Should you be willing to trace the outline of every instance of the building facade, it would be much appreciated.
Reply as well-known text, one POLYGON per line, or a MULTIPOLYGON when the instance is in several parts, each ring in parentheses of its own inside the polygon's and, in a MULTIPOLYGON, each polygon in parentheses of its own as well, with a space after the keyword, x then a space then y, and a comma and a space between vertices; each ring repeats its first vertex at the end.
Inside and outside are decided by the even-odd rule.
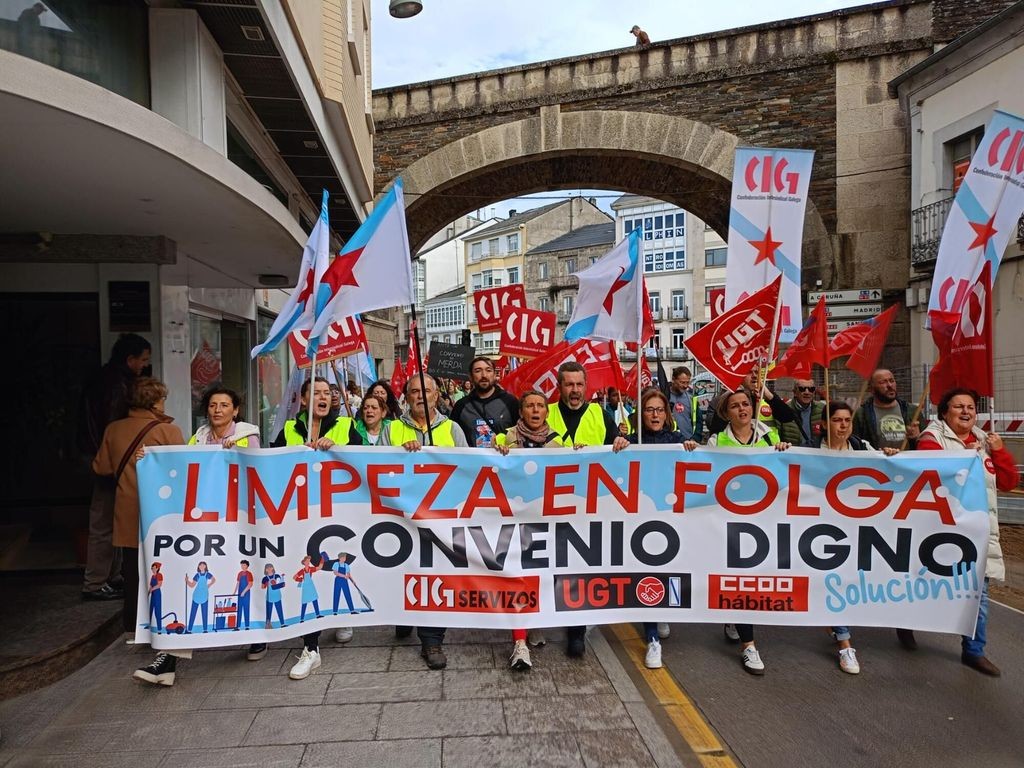
POLYGON ((0 176, 0 312, 6 349, 36 384, 7 397, 22 404, 14 426, 28 441, 5 453, 0 523, 24 524, 26 509, 34 509, 29 526, 59 537, 84 526, 91 477, 74 444, 82 385, 106 358, 120 332, 136 332, 153 344, 152 372, 169 386, 167 411, 188 435, 198 422, 197 401, 207 385, 219 380, 244 395, 240 417, 270 429, 292 363, 286 350, 253 362, 248 352, 266 333, 295 276, 306 235, 319 215, 321 190, 329 190, 329 213, 336 246, 353 234, 372 204, 369 0, 256 0, 227 4, 203 0, 186 0, 173 6, 136 0, 72 0, 44 3, 15 0, 0 17, 0 134, 4 151, 4 172, 0 176))
MULTIPOLYGON (((889 93, 899 98, 909 117, 907 128, 911 146, 911 193, 909 217, 911 224, 911 273, 905 302, 910 309, 911 372, 914 392, 920 394, 937 354, 925 321, 940 237, 956 192, 995 109, 1024 116, 1024 93, 1020 87, 1020 74, 1024 69, 1024 3, 1017 3, 892 80, 889 93)), ((994 282, 993 297, 995 379, 997 412, 1024 416, 1024 363, 1019 342, 1020 328, 1024 327, 1024 216, 1011 235, 994 282)), ((1007 430, 1009 419, 996 426, 1007 430)))

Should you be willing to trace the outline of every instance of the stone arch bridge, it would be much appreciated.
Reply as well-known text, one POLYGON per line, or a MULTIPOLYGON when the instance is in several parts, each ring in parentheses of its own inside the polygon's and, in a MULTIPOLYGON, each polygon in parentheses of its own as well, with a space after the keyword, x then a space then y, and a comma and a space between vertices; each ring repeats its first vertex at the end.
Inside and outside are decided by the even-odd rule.
POLYGON ((373 95, 375 182, 378 193, 400 174, 405 182, 410 243, 414 249, 451 220, 496 201, 533 192, 580 187, 606 188, 661 198, 692 211, 724 236, 727 230, 733 151, 739 145, 809 148, 816 152, 805 226, 803 283, 810 288, 883 287, 891 301, 906 288, 909 271, 909 154, 905 115, 886 87, 890 80, 948 41, 1010 4, 1010 0, 892 0, 852 9, 656 43, 645 49, 628 48, 377 90, 373 95))

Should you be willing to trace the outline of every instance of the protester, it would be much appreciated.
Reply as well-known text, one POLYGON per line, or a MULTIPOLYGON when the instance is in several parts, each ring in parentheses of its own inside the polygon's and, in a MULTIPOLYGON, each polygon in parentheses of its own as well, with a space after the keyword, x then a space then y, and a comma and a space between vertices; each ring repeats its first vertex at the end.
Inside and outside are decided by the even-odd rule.
POLYGON ((879 448, 890 447, 903 449, 905 440, 909 448, 914 448, 922 427, 921 418, 917 423, 913 423, 909 403, 897 397, 897 383, 891 371, 887 369, 876 369, 869 380, 872 395, 855 413, 853 423, 853 431, 856 436, 879 448))
POLYGON ((482 446, 492 446, 495 435, 502 434, 517 423, 519 404, 515 397, 497 385, 493 362, 487 357, 480 356, 473 359, 470 366, 470 378, 473 388, 465 397, 456 403, 451 413, 451 419, 461 427, 469 445, 482 446))
POLYGON ((194 435, 189 438, 188 445, 221 445, 226 448, 239 447, 259 448, 259 426, 237 421, 241 400, 240 396, 233 390, 219 385, 214 385, 203 394, 201 407, 207 418, 207 423, 199 427, 194 435))
POLYGON ((386 403, 385 418, 391 420, 400 418, 402 411, 397 398, 393 391, 391 390, 390 383, 384 380, 377 380, 367 389, 367 393, 375 395, 386 403))
POLYGON ((392 419, 386 418, 387 410, 387 402, 372 391, 366 395, 358 412, 355 426, 365 445, 378 445, 381 438, 382 433, 388 430, 392 419))
MULTIPOLYGON (((639 437, 635 432, 626 436, 628 444, 660 445, 669 444, 679 445, 685 442, 680 431, 672 428, 673 424, 670 419, 671 408, 669 400, 659 389, 651 387, 641 394, 641 433, 639 437)), ((647 648, 645 656, 645 667, 653 669, 662 667, 662 652, 660 640, 670 636, 670 626, 666 623, 645 622, 643 626, 647 648)), ((617 439, 612 450, 617 451, 624 447, 617 439)))
MULTIPOLYGON (((548 425, 566 445, 577 447, 600 445, 612 445, 619 436, 618 428, 599 403, 586 403, 587 377, 585 368, 578 362, 570 361, 562 364, 557 370, 557 381, 559 389, 559 400, 548 407, 548 425)), ((586 626, 567 627, 567 655, 574 658, 582 658, 585 654, 586 626)))
POLYGON ((670 387, 668 397, 671 411, 670 415, 676 428, 685 440, 693 439, 701 442, 703 430, 703 421, 698 404, 697 395, 691 386, 692 372, 686 366, 678 366, 672 369, 670 387))
MULTIPOLYGON (((548 405, 546 396, 537 390, 530 390, 523 394, 518 403, 519 418, 517 424, 496 437, 495 448, 505 456, 510 449, 531 448, 561 448, 565 446, 557 434, 551 430, 547 422, 548 405)), ((528 643, 536 647, 547 643, 542 631, 516 629, 512 631, 513 643, 513 650, 509 660, 510 668, 514 670, 529 670, 532 666, 528 643)))
POLYGON ((816 399, 817 387, 811 379, 798 379, 794 381, 793 396, 789 404, 795 415, 795 420, 781 424, 779 438, 797 447, 815 448, 820 444, 822 436, 821 432, 826 404, 823 400, 816 399))
POLYGON ((348 406, 350 414, 355 414, 360 408, 362 401, 361 391, 359 385, 354 381, 350 379, 346 384, 348 406))
MULTIPOLYGON (((128 333, 121 335, 114 344, 108 361, 83 389, 78 426, 78 443, 84 459, 91 464, 99 449, 106 427, 112 422, 128 416, 130 390, 133 383, 151 363, 151 343, 138 334, 128 333)), ((115 487, 110 478, 97 476, 94 480, 89 511, 89 534, 82 594, 83 600, 109 600, 122 598, 121 553, 113 544, 115 487)))
MULTIPOLYGON (((329 385, 324 379, 316 379, 311 394, 310 389, 311 382, 307 378, 300 391, 301 408, 296 419, 286 421, 284 428, 274 441, 272 447, 303 445, 316 450, 326 451, 338 445, 362 445, 363 441, 352 419, 346 416, 330 416, 331 393, 329 385), (309 421, 312 402, 312 421, 309 421)), ((306 678, 315 669, 321 666, 319 647, 320 630, 303 635, 304 647, 298 660, 289 671, 289 677, 296 680, 306 678)), ((266 654, 266 644, 257 644, 250 648, 249 658, 255 660, 266 654)))
MULTIPOLYGON (((139 498, 136 465, 139 450, 145 446, 185 444, 180 429, 170 423, 172 419, 164 413, 168 388, 155 378, 143 377, 135 381, 128 397, 128 412, 126 417, 111 422, 104 431, 93 465, 94 472, 99 476, 111 478, 116 491, 113 515, 113 545, 129 550, 123 560, 124 593, 123 626, 126 632, 134 632, 137 625, 137 604, 140 575, 138 571, 139 521, 139 498)), ((134 677, 151 683, 169 686, 174 684, 177 658, 191 658, 191 650, 159 652, 150 664, 135 671, 134 677)))
MULTIPOLYGON (((418 451, 424 445, 455 447, 468 447, 465 436, 457 424, 437 411, 438 389, 435 379, 430 374, 423 374, 425 389, 418 374, 406 382, 405 394, 408 410, 400 419, 391 422, 388 429, 382 433, 379 445, 403 446, 407 451, 418 451)), ((435 670, 444 669, 448 664, 443 648, 446 627, 417 627, 417 634, 421 644, 421 654, 429 669, 435 670)), ((396 627, 396 636, 403 638, 411 634, 411 627, 396 627)))
MULTIPOLYGON (((760 413, 760 418, 758 422, 767 426, 772 430, 774 439, 778 442, 780 425, 795 420, 795 414, 788 404, 764 385, 762 387, 760 401, 755 395, 759 374, 759 368, 755 366, 745 377, 741 384, 741 390, 746 391, 751 402, 756 403, 760 413)), ((709 434, 715 434, 724 430, 728 422, 719 415, 719 406, 723 398, 730 393, 727 391, 711 402, 708 409, 711 415, 708 421, 709 434)))
POLYGON ((449 380, 448 385, 448 391, 451 397, 453 403, 457 403, 467 395, 460 386, 456 386, 454 380, 449 380))
MULTIPOLYGON (((728 425, 721 432, 713 433, 709 438, 707 445, 730 448, 773 447, 780 451, 788 450, 789 443, 779 441, 775 430, 763 422, 756 421, 753 417, 753 401, 747 389, 725 392, 719 400, 717 417, 728 425)), ((764 664, 754 643, 754 626, 749 624, 725 625, 725 635, 730 641, 742 643, 741 661, 745 670, 753 675, 764 675, 764 664)), ((691 440, 684 443, 685 449, 691 451, 697 448, 696 441, 691 440)))
POLYGON ((605 402, 605 411, 616 425, 619 434, 624 436, 635 430, 631 425, 629 420, 630 412, 624 404, 619 390, 613 386, 609 386, 606 391, 605 402))
MULTIPOLYGON (((999 538, 998 491, 1006 492, 1016 488, 1020 478, 1013 455, 1005 448, 1002 438, 995 432, 986 433, 977 426, 977 392, 966 388, 953 388, 943 394, 937 406, 938 418, 930 423, 917 442, 918 450, 940 450, 975 449, 984 457, 985 476, 988 504, 989 530, 989 543, 979 610, 974 635, 962 637, 962 663, 983 674, 995 677, 1002 675, 1000 669, 985 656, 989 602, 989 583, 992 578, 1002 582, 1005 578, 1005 568, 999 538)), ((907 633, 913 638, 911 630, 902 630, 907 633)))
POLYGON ((331 396, 331 403, 329 413, 330 416, 338 416, 341 412, 341 405, 342 391, 340 385, 333 382, 329 384, 331 396))

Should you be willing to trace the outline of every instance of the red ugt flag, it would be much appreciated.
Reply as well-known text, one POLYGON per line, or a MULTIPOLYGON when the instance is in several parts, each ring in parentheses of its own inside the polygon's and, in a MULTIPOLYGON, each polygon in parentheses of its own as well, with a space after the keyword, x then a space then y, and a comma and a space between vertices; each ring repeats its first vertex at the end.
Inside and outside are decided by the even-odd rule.
POLYGON ((768 374, 768 378, 791 377, 801 379, 811 379, 812 365, 828 367, 829 361, 829 349, 825 303, 825 297, 821 296, 818 303, 809 315, 802 329, 777 364, 768 374))
POLYGON ((896 304, 873 319, 873 325, 851 352, 846 364, 846 368, 856 373, 863 378, 868 379, 877 367, 896 312, 901 305, 896 304))
POLYGON ((933 338, 939 351, 939 359, 930 373, 930 399, 937 404, 946 390, 957 386, 969 386, 983 396, 994 396, 992 340, 991 262, 986 261, 978 280, 966 295, 960 314, 930 312, 933 338))
POLYGON ((536 389, 544 393, 550 402, 556 401, 559 395, 557 383, 557 369, 563 362, 576 361, 583 365, 587 374, 587 396, 612 385, 621 391, 624 386, 621 368, 614 347, 614 343, 587 339, 574 342, 564 341, 555 346, 547 355, 529 360, 502 378, 502 387, 517 396, 531 389, 536 389))
POLYGON ((744 377, 763 359, 772 359, 776 350, 769 350, 782 277, 778 275, 771 283, 746 298, 686 339, 684 343, 696 359, 719 381, 730 390, 738 388, 744 377))

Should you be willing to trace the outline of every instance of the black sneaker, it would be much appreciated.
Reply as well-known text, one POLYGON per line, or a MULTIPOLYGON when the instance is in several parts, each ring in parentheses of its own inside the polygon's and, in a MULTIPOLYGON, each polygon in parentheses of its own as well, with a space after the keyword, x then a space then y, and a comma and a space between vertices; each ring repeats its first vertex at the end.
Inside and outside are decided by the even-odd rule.
POLYGON ((586 650, 585 641, 585 636, 570 636, 567 643, 566 654, 571 658, 584 658, 586 650))
POLYGON ((161 651, 150 664, 135 671, 132 677, 154 684, 173 686, 175 679, 176 657, 161 651))
POLYGON ((413 630, 413 626, 404 626, 400 625, 395 627, 395 635, 397 639, 406 639, 410 637, 413 630))
POLYGON ((268 651, 268 645, 264 643, 262 644, 254 644, 250 645, 247 655, 247 659, 250 661, 257 661, 265 657, 268 651))
POLYGON ((121 600, 125 597, 123 590, 115 588, 108 584, 104 584, 99 589, 92 591, 82 591, 81 596, 82 600, 91 601, 102 601, 121 600))
POLYGON ((429 669, 434 670, 444 669, 447 664, 447 659, 440 645, 434 646, 424 646, 421 651, 421 655, 424 659, 429 669))

